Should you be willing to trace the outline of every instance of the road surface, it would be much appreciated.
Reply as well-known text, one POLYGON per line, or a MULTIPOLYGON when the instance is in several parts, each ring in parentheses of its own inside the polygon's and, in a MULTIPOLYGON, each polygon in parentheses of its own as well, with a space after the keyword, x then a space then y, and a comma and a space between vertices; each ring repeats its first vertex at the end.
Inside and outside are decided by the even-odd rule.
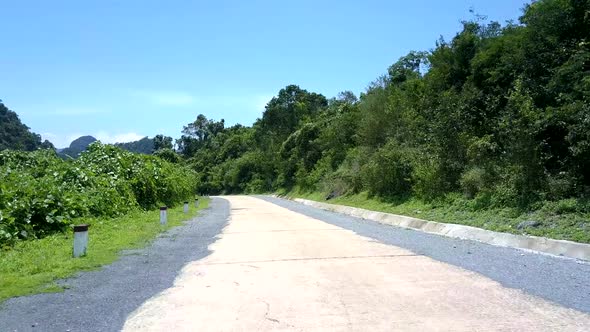
POLYGON ((145 303, 130 316, 124 326, 124 331, 270 331, 274 330, 317 331, 535 331, 590 330, 590 315, 562 307, 518 290, 507 288, 483 276, 398 247, 383 244, 358 235, 353 232, 255 198, 243 197, 228 197, 231 207, 230 221, 219 240, 212 245, 212 255, 185 266, 173 286, 145 303))
POLYGON ((278 199, 237 196, 213 198, 209 209, 199 218, 166 233, 145 249, 128 251, 116 262, 97 271, 81 273, 78 277, 63 281, 69 286, 64 293, 37 295, 11 299, 0 306, 0 332, 9 331, 292 331, 590 331, 590 264, 583 262, 449 238, 393 227, 317 209, 278 199))

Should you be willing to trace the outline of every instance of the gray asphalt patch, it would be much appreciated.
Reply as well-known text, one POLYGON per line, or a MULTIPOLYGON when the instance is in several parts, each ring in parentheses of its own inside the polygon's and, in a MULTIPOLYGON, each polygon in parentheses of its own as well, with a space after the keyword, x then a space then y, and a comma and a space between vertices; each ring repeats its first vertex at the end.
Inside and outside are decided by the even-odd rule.
POLYGON ((405 248, 419 254, 472 271, 479 273, 496 281, 507 287, 518 289, 570 308, 590 314, 590 263, 509 248, 494 246, 474 241, 456 239, 382 224, 375 221, 367 220, 306 206, 292 201, 266 196, 257 196, 262 199, 293 211, 355 232, 360 235, 391 245, 405 248))
POLYGON ((0 331, 36 331, 120 331, 128 316, 143 303, 155 295, 172 286, 176 277, 184 265, 192 261, 200 259, 210 254, 208 247, 216 238, 226 224, 229 214, 229 203, 225 200, 213 197, 209 208, 203 212, 201 216, 179 227, 174 228, 158 237, 150 246, 144 249, 126 251, 119 260, 96 271, 80 273, 77 277, 62 281, 69 287, 64 293, 42 294, 10 299, 0 306, 0 331))

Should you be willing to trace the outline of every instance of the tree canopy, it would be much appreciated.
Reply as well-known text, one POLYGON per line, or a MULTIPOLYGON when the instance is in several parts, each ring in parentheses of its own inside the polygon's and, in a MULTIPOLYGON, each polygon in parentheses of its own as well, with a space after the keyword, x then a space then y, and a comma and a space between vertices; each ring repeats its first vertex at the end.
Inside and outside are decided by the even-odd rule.
POLYGON ((39 149, 53 149, 53 144, 47 140, 42 141, 41 136, 30 131, 29 127, 28 127, 21 122, 17 114, 6 107, 0 99, 0 150, 8 149, 29 151, 33 151, 39 149))
POLYGON ((590 189, 590 22, 589 0, 540 0, 526 5, 518 23, 487 22, 481 15, 463 23, 463 28, 450 40, 439 39, 431 51, 411 51, 389 67, 386 75, 376 79, 358 98, 348 91, 331 99, 290 84, 269 101, 261 118, 251 127, 234 126, 229 128, 202 115, 185 127, 178 145, 184 156, 198 173, 200 191, 212 193, 254 192, 296 188, 337 193, 365 191, 380 197, 415 196, 429 200, 457 191, 485 205, 529 205, 538 200, 588 196, 590 189))
MULTIPOLYGON (((590 0, 538 0, 526 5, 518 22, 490 22, 480 15, 463 23, 461 29, 451 40, 439 39, 431 50, 410 52, 393 63, 358 96, 347 90, 330 99, 295 85, 288 85, 267 103, 262 117, 251 126, 227 126, 224 120, 209 119, 203 113, 183 127, 181 137, 175 141, 162 135, 118 146, 137 152, 150 153, 177 164, 186 163, 196 171, 198 192, 207 193, 259 192, 297 189, 338 194, 364 192, 383 198, 415 197, 430 200, 459 193, 474 201, 476 206, 532 206, 539 200, 590 199, 590 29, 590 0)), ((0 103, 0 148, 31 150, 51 146, 23 125, 15 114, 0 103)))

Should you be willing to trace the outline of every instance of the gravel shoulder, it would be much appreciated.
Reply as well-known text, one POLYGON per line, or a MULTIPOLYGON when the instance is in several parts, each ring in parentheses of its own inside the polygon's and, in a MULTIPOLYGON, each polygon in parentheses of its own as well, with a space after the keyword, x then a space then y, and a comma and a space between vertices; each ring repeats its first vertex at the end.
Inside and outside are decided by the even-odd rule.
POLYGON ((119 331, 129 315, 143 303, 160 292, 171 287, 180 270, 189 262, 198 260, 210 254, 208 247, 216 238, 226 224, 229 214, 229 203, 224 199, 212 198, 209 208, 201 212, 200 216, 179 227, 174 228, 162 234, 149 246, 143 249, 125 251, 119 260, 96 271, 81 273, 76 277, 61 281, 67 288, 64 293, 41 294, 11 299, 0 305, 0 331, 72 331, 119 331))
POLYGON ((590 314, 590 264, 586 262, 535 253, 509 248, 494 246, 474 241, 455 239, 382 224, 374 221, 357 218, 306 206, 292 201, 266 196, 257 197, 295 212, 353 231, 358 234, 386 244, 393 245, 407 249, 417 254, 422 255, 472 271, 479 273, 507 287, 518 289, 564 306, 590 314))

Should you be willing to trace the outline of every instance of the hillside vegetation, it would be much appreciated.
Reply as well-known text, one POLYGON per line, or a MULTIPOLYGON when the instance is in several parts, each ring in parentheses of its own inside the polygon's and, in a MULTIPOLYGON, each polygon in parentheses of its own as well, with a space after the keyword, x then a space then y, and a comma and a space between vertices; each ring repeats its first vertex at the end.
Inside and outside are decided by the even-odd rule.
MULTIPOLYGON (((476 15, 450 40, 439 39, 429 51, 412 51, 387 68, 387 73, 369 84, 360 97, 346 91, 331 99, 289 84, 267 103, 263 115, 250 127, 239 125, 226 127, 224 120, 209 119, 202 114, 184 127, 174 149, 171 138, 159 135, 152 140, 148 138, 119 146, 155 155, 138 155, 96 142, 76 160, 60 160, 52 150, 29 152, 0 151, 0 244, 8 245, 20 238, 35 238, 66 229, 76 217, 121 215, 135 208, 150 209, 161 203, 176 204, 196 192, 214 194, 279 192, 322 199, 335 199, 342 203, 504 231, 590 242, 590 39, 590 0, 539 0, 525 6, 519 21, 500 24, 476 15)), ((0 148, 34 150, 46 144, 21 124, 16 115, 0 103, 0 148)))
MULTIPOLYGON (((266 106, 264 114, 252 127, 236 126, 226 128, 224 121, 211 120, 202 115, 186 126, 176 145, 198 175, 198 189, 204 193, 245 193, 279 191, 320 192, 329 197, 365 193, 367 197, 398 205, 410 201, 426 205, 435 202, 451 202, 465 211, 508 211, 506 219, 525 216, 533 211, 545 211, 546 229, 556 227, 583 230, 589 212, 590 172, 590 0, 541 0, 525 6, 519 21, 503 25, 480 18, 463 22, 463 29, 450 40, 439 39, 432 50, 409 52, 388 68, 386 75, 378 78, 358 97, 345 91, 332 100, 294 85, 286 86, 266 106), (573 214, 565 220, 558 219, 565 213, 573 214)), ((566 232, 555 235, 560 238, 579 239, 566 232)))
POLYGON ((173 138, 167 136, 161 135, 157 135, 153 138, 145 137, 137 141, 130 142, 124 143, 115 143, 114 145, 122 149, 132 152, 136 153, 149 154, 153 154, 162 150, 171 150, 173 147, 173 138))
POLYGON ((39 150, 34 152, 12 151, 6 150, 0 152, 0 247, 14 244, 17 240, 41 238, 53 233, 64 231, 79 218, 122 216, 133 211, 155 209, 161 204, 173 206, 195 195, 195 173, 189 169, 178 165, 174 165, 158 157, 135 154, 107 145, 95 142, 76 160, 63 160, 57 156, 53 150, 39 150))
POLYGON ((42 148, 53 148, 53 144, 46 140, 42 142, 41 136, 30 131, 28 127, 22 123, 17 114, 6 107, 0 99, 0 150, 9 149, 32 151, 42 148))
POLYGON ((123 143, 116 143, 115 146, 119 147, 125 150, 132 152, 146 154, 151 154, 154 150, 154 144, 153 139, 147 138, 149 137, 145 137, 139 140, 131 142, 123 143))

